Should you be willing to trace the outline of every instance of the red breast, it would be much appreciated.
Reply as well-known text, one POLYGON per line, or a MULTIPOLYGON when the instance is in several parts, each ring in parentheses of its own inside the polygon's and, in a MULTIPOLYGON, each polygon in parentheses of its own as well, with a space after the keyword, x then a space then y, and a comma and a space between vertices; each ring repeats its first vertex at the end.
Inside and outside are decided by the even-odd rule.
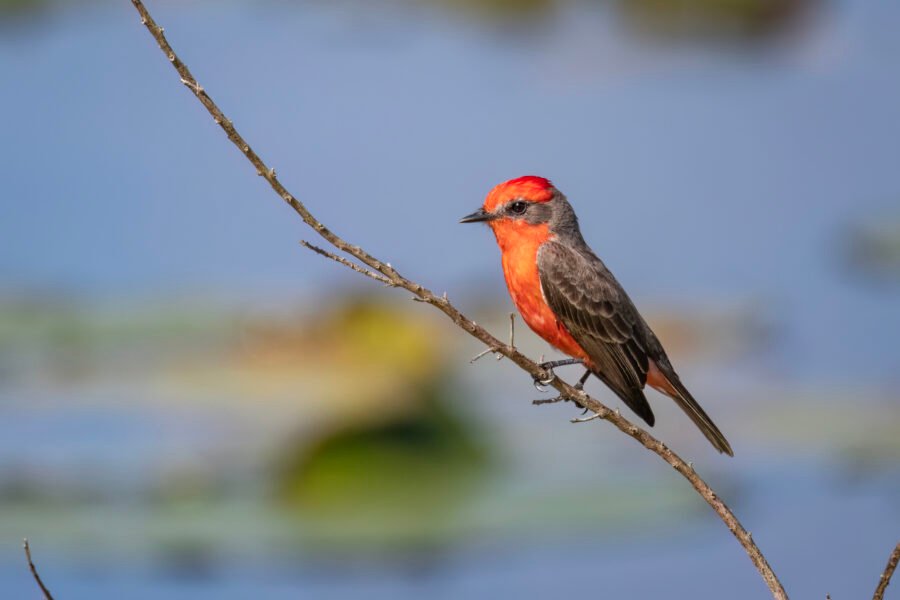
MULTIPOLYGON (((508 289, 517 308, 528 326, 550 344, 568 355, 588 361, 587 355, 557 318, 545 300, 541 287, 537 263, 537 254, 542 244, 553 238, 548 223, 534 224, 519 219, 495 218, 488 222, 494 233, 502 254, 502 264, 508 289)), ((482 208, 486 212, 496 212, 499 207, 518 199, 537 203, 550 201, 557 192, 549 181, 541 177, 526 176, 497 185, 488 195, 482 208)))

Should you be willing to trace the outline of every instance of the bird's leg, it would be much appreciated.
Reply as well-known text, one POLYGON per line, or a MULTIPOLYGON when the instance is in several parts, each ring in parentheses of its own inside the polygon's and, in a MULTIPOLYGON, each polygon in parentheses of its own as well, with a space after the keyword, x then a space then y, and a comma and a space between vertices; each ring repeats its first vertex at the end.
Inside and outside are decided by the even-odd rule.
POLYGON ((578 390, 582 390, 586 382, 592 373, 589 369, 588 369, 579 380, 574 387, 578 390))
POLYGON ((583 360, 571 358, 570 359, 566 359, 544 362, 539 363, 539 366, 550 373, 550 377, 548 379, 542 380, 537 377, 534 377, 534 384, 535 388, 542 392, 545 391, 542 387, 550 384, 556 377, 554 369, 561 366, 566 366, 576 364, 583 364, 583 360))
MULTIPOLYGON (((592 373, 590 369, 587 369, 586 371, 579 380, 574 387, 576 389, 580 391, 583 390, 584 385, 592 373)), ((580 408, 584 408, 584 412, 581 414, 586 414, 588 411, 588 409, 584 407, 577 401, 573 400, 573 403, 580 408)))
POLYGON ((546 370, 552 370, 558 367, 571 365, 576 364, 583 364, 583 361, 580 359, 571 358, 569 359, 565 359, 540 363, 540 367, 546 370))

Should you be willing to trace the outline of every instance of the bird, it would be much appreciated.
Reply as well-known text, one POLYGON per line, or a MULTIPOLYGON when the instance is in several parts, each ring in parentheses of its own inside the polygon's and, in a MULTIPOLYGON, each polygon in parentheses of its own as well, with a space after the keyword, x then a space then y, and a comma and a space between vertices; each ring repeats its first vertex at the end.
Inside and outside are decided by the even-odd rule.
POLYGON ((575 211, 565 196, 546 178, 529 175, 502 182, 489 192, 481 208, 461 219, 460 223, 485 223, 492 229, 501 252, 502 268, 511 298, 526 324, 545 341, 572 358, 542 363, 542 367, 551 371, 558 366, 581 364, 587 369, 576 387, 580 390, 591 375, 601 380, 636 414, 652 428, 656 419, 643 391, 647 385, 673 399, 718 451, 733 457, 733 450, 725 437, 681 381, 659 340, 615 277, 584 240, 575 211))

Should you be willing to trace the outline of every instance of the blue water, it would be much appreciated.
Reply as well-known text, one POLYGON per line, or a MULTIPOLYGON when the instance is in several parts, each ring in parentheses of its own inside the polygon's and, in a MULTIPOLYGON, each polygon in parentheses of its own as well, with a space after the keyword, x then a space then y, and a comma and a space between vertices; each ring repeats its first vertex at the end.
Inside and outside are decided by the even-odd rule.
MULTIPOLYGON (((543 538, 484 539, 477 543, 435 552, 423 551, 414 561, 309 559, 268 548, 257 557, 185 572, 153 566, 137 567, 88 559, 55 561, 53 551, 42 551, 44 580, 54 582, 60 596, 71 598, 270 598, 308 594, 316 598, 450 598, 545 597, 591 594, 607 597, 655 598, 669 594, 681 598, 720 598, 751 599, 767 597, 767 590, 737 543, 703 513, 695 520, 656 527, 653 531, 610 533, 586 527, 580 535, 543 538)), ((793 598, 841 597, 862 599, 873 592, 880 571, 894 543, 900 522, 895 493, 892 501, 880 495, 872 485, 844 489, 812 464, 803 465, 808 474, 789 482, 776 479, 753 481, 760 488, 736 507, 793 598)), ((7 598, 34 597, 34 587, 27 571, 6 552, 10 559, 0 571, 7 598)))

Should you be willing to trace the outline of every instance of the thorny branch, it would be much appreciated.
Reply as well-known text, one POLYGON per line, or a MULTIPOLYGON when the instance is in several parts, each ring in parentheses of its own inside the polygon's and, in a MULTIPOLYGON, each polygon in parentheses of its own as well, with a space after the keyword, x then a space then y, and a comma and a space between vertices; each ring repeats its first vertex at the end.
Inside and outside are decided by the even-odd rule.
POLYGON ((54 600, 50 592, 43 582, 33 562, 29 543, 26 538, 23 542, 23 546, 29 569, 33 577, 43 594, 45 600, 54 600))
POLYGON ((900 542, 895 547, 889 558, 884 570, 880 578, 873 597, 873 600, 883 600, 884 594, 891 580, 893 574, 900 561, 900 542))
POLYGON ((309 210, 286 189, 277 178, 275 171, 266 165, 194 77, 186 65, 176 54, 165 37, 163 29, 154 21, 141 0, 131 0, 143 23, 180 76, 182 82, 199 100, 233 143, 284 202, 288 204, 307 224, 335 248, 351 256, 372 270, 365 275, 372 277, 377 273, 384 277, 386 284, 412 292, 414 299, 434 306, 465 331, 485 344, 489 349, 504 356, 535 378, 542 381, 553 378, 549 383, 562 397, 576 402, 596 414, 594 418, 605 420, 658 456, 689 481, 697 492, 714 510, 745 550, 776 600, 787 600, 787 595, 774 572, 748 532, 734 514, 707 483, 696 473, 691 465, 653 436, 594 398, 541 368, 538 364, 519 352, 514 346, 502 343, 482 327, 467 317, 448 301, 446 294, 439 296, 421 285, 404 277, 388 263, 379 260, 358 246, 345 241, 316 219, 309 210))

